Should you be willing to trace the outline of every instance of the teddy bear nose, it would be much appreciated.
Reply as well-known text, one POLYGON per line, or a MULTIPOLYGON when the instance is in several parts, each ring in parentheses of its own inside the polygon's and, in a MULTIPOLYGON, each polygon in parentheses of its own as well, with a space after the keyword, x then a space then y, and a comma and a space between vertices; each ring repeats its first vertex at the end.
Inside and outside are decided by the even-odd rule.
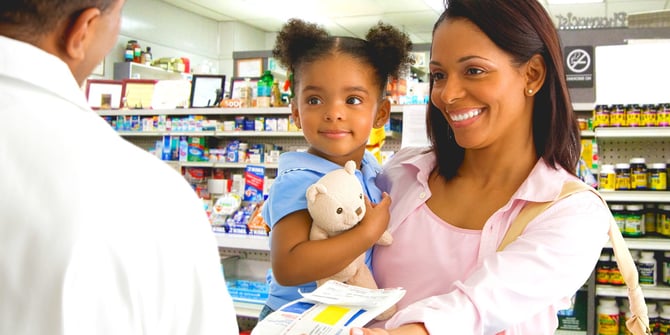
POLYGON ((360 207, 358 207, 355 212, 356 212, 357 215, 360 215, 362 212, 362 208, 360 207))

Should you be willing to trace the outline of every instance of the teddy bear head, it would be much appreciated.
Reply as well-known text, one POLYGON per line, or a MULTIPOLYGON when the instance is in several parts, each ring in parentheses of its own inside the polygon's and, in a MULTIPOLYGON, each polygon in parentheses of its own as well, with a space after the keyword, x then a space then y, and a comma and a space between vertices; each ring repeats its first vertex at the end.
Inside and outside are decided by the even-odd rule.
POLYGON ((313 220, 313 224, 328 232, 341 232, 349 229, 359 222, 364 217, 366 210, 363 189, 358 179, 355 174, 356 166, 355 161, 348 161, 343 168, 332 171, 323 176, 315 183, 308 187, 306 194, 308 206, 308 210, 313 220))

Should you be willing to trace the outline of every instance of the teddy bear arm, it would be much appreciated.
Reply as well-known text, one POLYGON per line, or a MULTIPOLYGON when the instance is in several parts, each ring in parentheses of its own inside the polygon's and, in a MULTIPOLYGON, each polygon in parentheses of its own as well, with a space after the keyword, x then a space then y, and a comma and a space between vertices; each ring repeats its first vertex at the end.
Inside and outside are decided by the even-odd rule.
POLYGON ((391 244, 392 244, 393 238, 391 234, 387 231, 385 231, 381 236, 377 242, 378 245, 387 246, 391 244))

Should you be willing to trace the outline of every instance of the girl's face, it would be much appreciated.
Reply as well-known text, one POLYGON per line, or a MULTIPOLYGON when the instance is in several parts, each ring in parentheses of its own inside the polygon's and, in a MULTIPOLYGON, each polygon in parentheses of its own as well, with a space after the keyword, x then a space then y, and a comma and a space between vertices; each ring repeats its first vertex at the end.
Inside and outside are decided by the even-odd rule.
POLYGON ((379 86, 375 80, 374 69, 369 65, 347 54, 337 53, 303 65, 296 70, 295 97, 291 105, 292 113, 296 123, 302 130, 307 141, 310 145, 308 152, 342 165, 350 159, 360 163, 372 128, 382 127, 388 119, 390 106, 386 98, 382 101, 379 86))
POLYGON ((436 107, 440 109, 453 130, 456 142, 462 147, 468 149, 485 149, 496 142, 513 147, 515 143, 527 143, 528 137, 532 132, 532 105, 527 98, 526 77, 523 70, 524 66, 515 66, 510 56, 497 46, 475 25, 468 20, 459 18, 443 21, 435 31, 433 39, 430 67, 433 83, 431 100, 436 107))

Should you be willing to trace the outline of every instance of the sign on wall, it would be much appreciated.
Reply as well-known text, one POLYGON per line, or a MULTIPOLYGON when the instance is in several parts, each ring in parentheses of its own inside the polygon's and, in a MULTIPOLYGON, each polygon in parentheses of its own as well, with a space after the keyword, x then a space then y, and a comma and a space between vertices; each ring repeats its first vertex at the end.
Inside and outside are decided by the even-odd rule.
POLYGON ((570 47, 565 47, 564 51, 565 61, 566 77, 569 88, 592 88, 594 83, 594 51, 593 46, 574 46, 570 47))

